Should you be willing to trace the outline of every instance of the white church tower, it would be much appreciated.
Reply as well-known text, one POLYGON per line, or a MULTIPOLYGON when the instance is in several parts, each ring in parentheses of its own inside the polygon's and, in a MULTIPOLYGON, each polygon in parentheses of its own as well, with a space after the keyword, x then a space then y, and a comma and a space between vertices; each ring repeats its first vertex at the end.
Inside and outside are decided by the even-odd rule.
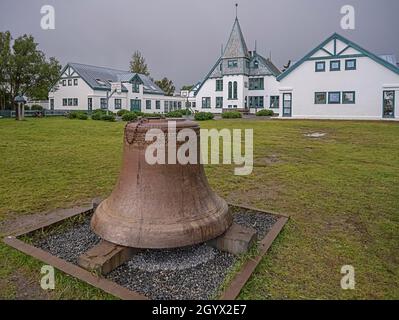
POLYGON ((214 113, 221 113, 227 110, 236 110, 244 112, 254 112, 263 109, 271 109, 278 112, 279 108, 279 97, 278 84, 276 77, 280 75, 280 70, 269 60, 260 55, 255 51, 248 51, 238 18, 236 17, 227 43, 221 56, 208 74, 195 91, 196 110, 201 111, 206 111, 214 113))

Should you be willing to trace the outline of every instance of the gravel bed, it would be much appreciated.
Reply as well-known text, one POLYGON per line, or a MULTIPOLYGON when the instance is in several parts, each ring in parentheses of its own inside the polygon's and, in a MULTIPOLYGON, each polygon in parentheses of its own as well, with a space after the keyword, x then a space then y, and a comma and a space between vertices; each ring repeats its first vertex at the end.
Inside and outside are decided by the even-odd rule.
MULTIPOLYGON (((235 256, 204 245, 198 245, 182 248, 163 250, 145 250, 138 254, 105 277, 127 288, 141 293, 152 299, 177 299, 181 300, 186 299, 203 300, 214 298, 230 269, 238 261, 235 256)), ((83 222, 75 224, 57 233, 46 234, 34 241, 34 245, 50 253, 76 265, 79 256, 97 244, 101 240, 90 228, 90 215, 83 222)), ((250 210, 234 213, 234 221, 242 226, 252 227, 257 231, 258 239, 262 239, 277 220, 275 216, 250 210)))

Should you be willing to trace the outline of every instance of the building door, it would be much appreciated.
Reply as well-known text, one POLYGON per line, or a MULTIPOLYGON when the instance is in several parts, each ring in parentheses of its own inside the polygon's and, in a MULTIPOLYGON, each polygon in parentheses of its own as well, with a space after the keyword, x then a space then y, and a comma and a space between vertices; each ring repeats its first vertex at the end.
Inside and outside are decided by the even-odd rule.
POLYGON ((50 99, 50 110, 54 110, 54 99, 50 99))
POLYGON ((141 111, 141 100, 137 99, 131 99, 130 102, 130 110, 133 111, 141 111))
POLYGON ((283 117, 291 117, 292 115, 292 93, 284 93, 283 96, 283 117))
POLYGON ((383 118, 394 118, 395 116, 395 91, 391 90, 393 91, 384 91, 383 94, 383 118))
POLYGON ((92 98, 88 98, 88 111, 91 112, 92 110, 92 98))

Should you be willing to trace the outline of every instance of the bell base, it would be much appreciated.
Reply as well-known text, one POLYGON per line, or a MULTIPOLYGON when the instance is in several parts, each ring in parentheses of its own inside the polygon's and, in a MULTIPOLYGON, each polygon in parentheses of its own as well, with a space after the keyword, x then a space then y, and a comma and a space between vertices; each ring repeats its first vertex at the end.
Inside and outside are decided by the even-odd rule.
POLYGON ((152 223, 148 224, 132 221, 127 221, 122 219, 118 216, 111 215, 108 211, 104 210, 104 201, 96 209, 91 221, 91 228, 102 239, 115 244, 127 247, 143 249, 168 249, 188 246, 203 243, 218 237, 224 233, 234 222, 227 203, 224 203, 218 211, 207 215, 202 215, 201 218, 188 221, 172 223, 168 221, 163 221, 159 223, 152 223))

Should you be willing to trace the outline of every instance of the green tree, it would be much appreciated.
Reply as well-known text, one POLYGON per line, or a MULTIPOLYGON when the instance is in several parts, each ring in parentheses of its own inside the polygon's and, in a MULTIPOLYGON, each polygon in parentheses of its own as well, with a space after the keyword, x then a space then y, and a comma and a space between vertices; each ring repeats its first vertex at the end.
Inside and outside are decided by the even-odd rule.
POLYGON ((148 76, 150 74, 148 70, 148 67, 145 61, 145 59, 139 51, 135 51, 132 57, 130 64, 130 71, 134 73, 136 73, 143 74, 148 76))
POLYGON ((185 85, 180 89, 183 91, 191 91, 194 86, 195 85, 185 85))
POLYGON ((165 95, 169 96, 173 96, 173 95, 175 91, 175 87, 172 81, 165 77, 161 80, 159 80, 155 81, 155 84, 159 86, 165 93, 165 95))
MULTIPOLYGON (((0 89, 6 98, 9 105, 14 105, 14 99, 19 94, 25 95, 34 99, 47 98, 49 91, 60 77, 61 66, 55 58, 51 58, 47 60, 45 54, 38 49, 38 45, 31 35, 24 35, 16 38, 11 48, 12 37, 9 32, 0 33, 0 89)), ((18 119, 18 108, 16 108, 17 117, 18 119)))

